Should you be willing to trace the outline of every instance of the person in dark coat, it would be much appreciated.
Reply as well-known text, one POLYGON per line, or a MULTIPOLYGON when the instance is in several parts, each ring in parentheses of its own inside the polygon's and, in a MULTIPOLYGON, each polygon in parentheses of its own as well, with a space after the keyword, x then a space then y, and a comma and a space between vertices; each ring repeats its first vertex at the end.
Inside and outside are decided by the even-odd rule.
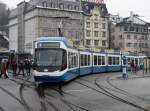
POLYGON ((17 63, 16 60, 13 60, 11 63, 12 68, 13 72, 13 76, 16 76, 17 67, 17 63))
POLYGON ((24 71, 24 62, 21 60, 18 61, 18 67, 19 69, 18 76, 22 70, 23 76, 25 76, 24 71))
POLYGON ((134 61, 131 61, 130 66, 132 74, 133 72, 134 74, 134 70, 135 66, 134 61))
POLYGON ((30 60, 26 60, 25 62, 25 66, 27 74, 30 75, 31 67, 31 65, 30 60))

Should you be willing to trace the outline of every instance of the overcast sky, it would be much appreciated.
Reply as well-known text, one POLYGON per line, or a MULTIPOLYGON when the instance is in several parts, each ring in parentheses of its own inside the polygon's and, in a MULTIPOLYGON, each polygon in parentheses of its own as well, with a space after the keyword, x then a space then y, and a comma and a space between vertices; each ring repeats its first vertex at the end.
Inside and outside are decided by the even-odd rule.
MULTIPOLYGON (((130 12, 131 11, 132 11, 137 14, 141 16, 141 18, 147 21, 148 22, 150 22, 150 0, 142 0, 140 3, 140 0, 105 0, 109 13, 115 14, 119 13, 120 15, 124 17, 129 16, 130 12)), ((1 1, 5 3, 10 7, 12 8, 17 6, 16 5, 22 1, 24 0, 0 0, 1 1)), ((25 0, 28 1, 30 0, 25 0)))

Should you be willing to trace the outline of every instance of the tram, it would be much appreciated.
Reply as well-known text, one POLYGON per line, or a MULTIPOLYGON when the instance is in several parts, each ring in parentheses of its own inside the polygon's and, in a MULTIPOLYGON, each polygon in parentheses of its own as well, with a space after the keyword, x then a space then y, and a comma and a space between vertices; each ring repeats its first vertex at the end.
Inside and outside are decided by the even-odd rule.
POLYGON ((127 63, 126 61, 130 62, 129 61, 131 60, 135 62, 138 66, 139 68, 142 63, 143 63, 143 58, 146 56, 130 55, 124 55, 120 53, 104 53, 89 51, 82 50, 71 48, 68 44, 67 39, 64 37, 40 37, 36 39, 34 46, 35 47, 34 52, 34 70, 33 72, 35 81, 38 82, 48 82, 52 83, 67 82, 79 76, 103 72, 121 71, 123 66, 128 64, 127 63))

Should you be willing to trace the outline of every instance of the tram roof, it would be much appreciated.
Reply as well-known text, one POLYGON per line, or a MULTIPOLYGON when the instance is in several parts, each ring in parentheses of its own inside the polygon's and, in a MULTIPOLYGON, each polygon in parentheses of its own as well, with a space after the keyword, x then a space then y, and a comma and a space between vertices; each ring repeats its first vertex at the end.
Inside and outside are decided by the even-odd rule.
POLYGON ((62 41, 66 43, 67 45, 67 39, 64 37, 40 37, 36 38, 36 41, 62 41))

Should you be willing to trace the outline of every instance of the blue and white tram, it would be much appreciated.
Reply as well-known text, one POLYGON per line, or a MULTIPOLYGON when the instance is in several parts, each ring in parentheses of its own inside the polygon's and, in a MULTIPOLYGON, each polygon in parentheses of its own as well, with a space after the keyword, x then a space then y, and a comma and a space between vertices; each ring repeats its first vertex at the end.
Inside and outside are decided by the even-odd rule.
MULTIPOLYGON (((111 53, 111 54, 106 53, 102 53, 86 51, 76 50, 68 46, 67 41, 64 37, 41 37, 36 39, 35 43, 35 47, 34 54, 35 52, 34 70, 33 72, 35 81, 38 82, 50 82, 52 83, 65 82, 69 81, 79 76, 95 73, 113 71, 118 71, 122 70, 122 63, 123 65, 122 59, 122 55, 120 54, 111 53)), ((135 61, 142 61, 142 57, 135 56, 137 57, 131 56, 133 57, 128 56, 128 58, 134 58, 135 61)))

